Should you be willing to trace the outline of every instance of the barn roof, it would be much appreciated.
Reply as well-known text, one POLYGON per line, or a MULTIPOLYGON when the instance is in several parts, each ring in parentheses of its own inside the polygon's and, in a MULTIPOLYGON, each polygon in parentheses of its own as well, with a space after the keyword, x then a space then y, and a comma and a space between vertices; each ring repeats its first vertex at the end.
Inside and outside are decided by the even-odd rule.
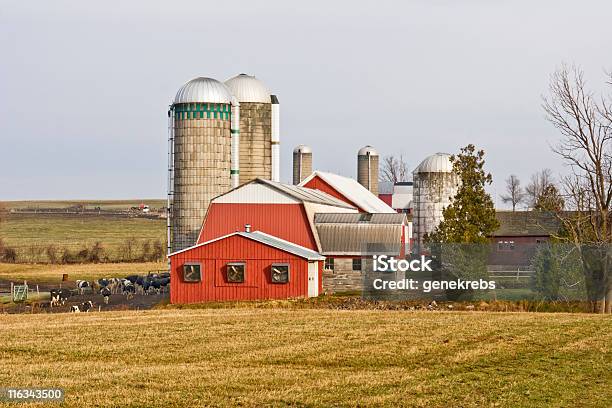
POLYGON ((325 224, 329 223, 350 224, 365 223, 372 224, 403 224, 406 220, 406 215, 402 213, 379 213, 375 214, 367 213, 317 213, 314 220, 316 224, 325 224))
POLYGON ((260 231, 247 232, 243 231, 237 232, 213 239, 203 243, 171 253, 169 256, 173 256, 177 254, 210 244, 214 242, 226 239, 237 235, 275 248, 308 260, 323 260, 326 258, 318 253, 309 249, 260 231))
POLYGON ((258 178, 235 188, 213 199, 213 202, 224 202, 228 201, 235 202, 252 202, 264 199, 269 201, 272 197, 261 192, 250 191, 255 185, 262 185, 275 192, 276 194, 296 202, 319 204, 356 210, 355 207, 328 194, 318 190, 275 182, 260 178, 258 178))
POLYGON ((555 215, 549 212, 541 211, 496 211, 496 217, 500 224, 500 227, 491 236, 549 236, 558 232, 561 226, 555 215))
POLYGON ((327 214, 315 214, 315 225, 321 246, 321 252, 325 255, 348 255, 381 254, 400 254, 402 230, 406 219, 404 214, 327 214))
POLYGON ((319 177, 331 186, 337 191, 364 211, 371 213, 394 213, 395 211, 362 185, 352 178, 344 177, 336 174, 318 171, 315 171, 298 185, 302 187, 315 177, 319 177))

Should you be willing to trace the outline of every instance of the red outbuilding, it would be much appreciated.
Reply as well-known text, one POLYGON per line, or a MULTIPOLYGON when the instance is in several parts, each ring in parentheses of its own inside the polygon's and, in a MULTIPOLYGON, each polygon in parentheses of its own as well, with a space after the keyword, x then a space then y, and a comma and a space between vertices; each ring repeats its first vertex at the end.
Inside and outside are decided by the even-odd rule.
POLYGON ((322 272, 324 257, 317 252, 259 231, 250 232, 249 225, 244 232, 237 232, 217 238, 171 254, 171 303, 193 303, 209 301, 250 300, 263 299, 281 299, 301 297, 316 297, 322 290, 322 272))

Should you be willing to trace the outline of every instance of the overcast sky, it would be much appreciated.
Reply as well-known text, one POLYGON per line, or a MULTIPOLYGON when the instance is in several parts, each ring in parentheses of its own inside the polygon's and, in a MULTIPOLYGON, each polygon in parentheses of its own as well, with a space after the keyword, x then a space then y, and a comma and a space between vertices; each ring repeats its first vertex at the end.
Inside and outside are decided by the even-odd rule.
POLYGON ((551 73, 564 62, 581 65, 593 90, 602 91, 605 71, 612 69, 612 1, 442 1, 230 1, 0 1, 0 199, 104 199, 166 196, 167 108, 179 87, 193 77, 208 76, 223 80, 242 72, 256 75, 279 97, 281 105, 281 181, 290 181, 291 151, 300 142, 313 147, 315 168, 355 177, 357 149, 371 143, 382 155, 403 153, 411 170, 426 156, 439 151, 452 153, 470 142, 484 149, 496 184, 491 190, 498 204, 506 176, 515 172, 525 184, 532 173, 548 166, 558 175, 565 169, 549 149, 559 135, 544 119, 540 104, 551 73))

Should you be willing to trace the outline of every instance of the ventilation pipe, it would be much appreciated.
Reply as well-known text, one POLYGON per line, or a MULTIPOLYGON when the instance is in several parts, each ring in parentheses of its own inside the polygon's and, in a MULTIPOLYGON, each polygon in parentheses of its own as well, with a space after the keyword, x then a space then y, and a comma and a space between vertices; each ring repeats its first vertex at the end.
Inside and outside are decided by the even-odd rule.
POLYGON ((238 187, 239 183, 239 167, 240 139, 240 105, 237 98, 233 97, 231 103, 231 168, 230 172, 232 189, 238 187))
POLYGON ((279 107, 280 107, 278 99, 276 95, 271 95, 271 162, 272 169, 271 176, 272 181, 279 182, 280 180, 280 142, 279 138, 280 126, 279 107))

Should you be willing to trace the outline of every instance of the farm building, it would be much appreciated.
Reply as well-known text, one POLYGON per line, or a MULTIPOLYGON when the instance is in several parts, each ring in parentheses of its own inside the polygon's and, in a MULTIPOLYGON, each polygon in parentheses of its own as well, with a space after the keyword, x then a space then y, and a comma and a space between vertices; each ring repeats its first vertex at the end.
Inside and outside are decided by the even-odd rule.
POLYGON ((376 214, 364 213, 353 214, 349 213, 320 213, 315 215, 315 228, 321 247, 321 254, 326 257, 323 274, 323 287, 325 291, 332 292, 359 290, 363 288, 363 272, 370 269, 371 256, 384 254, 396 257, 402 257, 409 253, 408 239, 411 235, 410 225, 406 220, 405 214, 397 213, 380 213, 376 214))
POLYGON ((492 247, 489 263, 499 265, 529 265, 535 253, 537 246, 550 240, 551 235, 558 233, 561 226, 553 214, 541 211, 496 211, 496 217, 500 224, 499 228, 491 235, 490 240, 492 247))
POLYGON ((315 214, 324 212, 343 213, 358 213, 355 207, 330 195, 323 192, 307 188, 283 184, 262 179, 256 179, 212 200, 201 230, 198 243, 202 243, 227 234, 243 230, 245 224, 250 224, 254 230, 261 231, 316 251, 320 251, 320 246, 313 228, 315 214))
POLYGON ((324 257, 314 251, 258 231, 251 232, 248 226, 245 231, 232 233, 171 254, 171 303, 192 303, 212 301, 275 299, 318 296, 322 288, 321 274, 324 257))
POLYGON ((383 182, 379 183, 379 199, 381 200, 391 207, 397 212, 403 212, 407 214, 411 214, 413 205, 413 181, 405 181, 403 182, 383 182))
MULTIPOLYGON (((213 199, 210 204, 196 246, 171 254, 171 268, 176 277, 172 282, 173 288, 172 302, 194 302, 210 300, 249 299, 307 296, 314 293, 292 285, 302 285, 300 279, 282 289, 261 278, 270 272, 270 265, 278 263, 282 256, 259 252, 248 255, 250 251, 258 251, 254 246, 265 245, 279 248, 283 242, 283 249, 298 257, 308 251, 307 262, 322 261, 316 275, 320 291, 331 292, 361 289, 362 283, 362 260, 370 258, 373 250, 382 250, 396 256, 404 255, 406 239, 411 234, 405 215, 396 213, 382 202, 376 205, 377 198, 361 185, 348 183, 338 176, 332 175, 344 182, 340 187, 334 179, 326 185, 335 186, 333 196, 326 192, 301 186, 288 185, 259 178, 238 187, 213 199), (235 282, 227 282, 227 267, 242 263, 252 262, 253 279, 232 292, 227 287, 236 288, 235 282), (190 285, 191 281, 185 279, 185 274, 190 272, 191 265, 200 265, 200 285, 190 285), (256 240, 258 244, 249 243, 250 250, 243 250, 246 245, 240 239, 256 240), (384 210, 379 212, 364 212, 363 208, 384 210), (341 193, 350 190, 350 199, 341 193), (254 232, 245 232, 245 224, 254 232), (265 236, 266 242, 259 242, 265 236), (356 202, 358 207, 348 202, 356 202)), ((296 273, 303 267, 294 266, 296 273)))
POLYGON ((341 176, 336 174, 319 171, 315 171, 301 182, 299 186, 322 191, 359 209, 360 212, 371 213, 394 213, 394 210, 366 188, 355 180, 351 178, 341 176))

